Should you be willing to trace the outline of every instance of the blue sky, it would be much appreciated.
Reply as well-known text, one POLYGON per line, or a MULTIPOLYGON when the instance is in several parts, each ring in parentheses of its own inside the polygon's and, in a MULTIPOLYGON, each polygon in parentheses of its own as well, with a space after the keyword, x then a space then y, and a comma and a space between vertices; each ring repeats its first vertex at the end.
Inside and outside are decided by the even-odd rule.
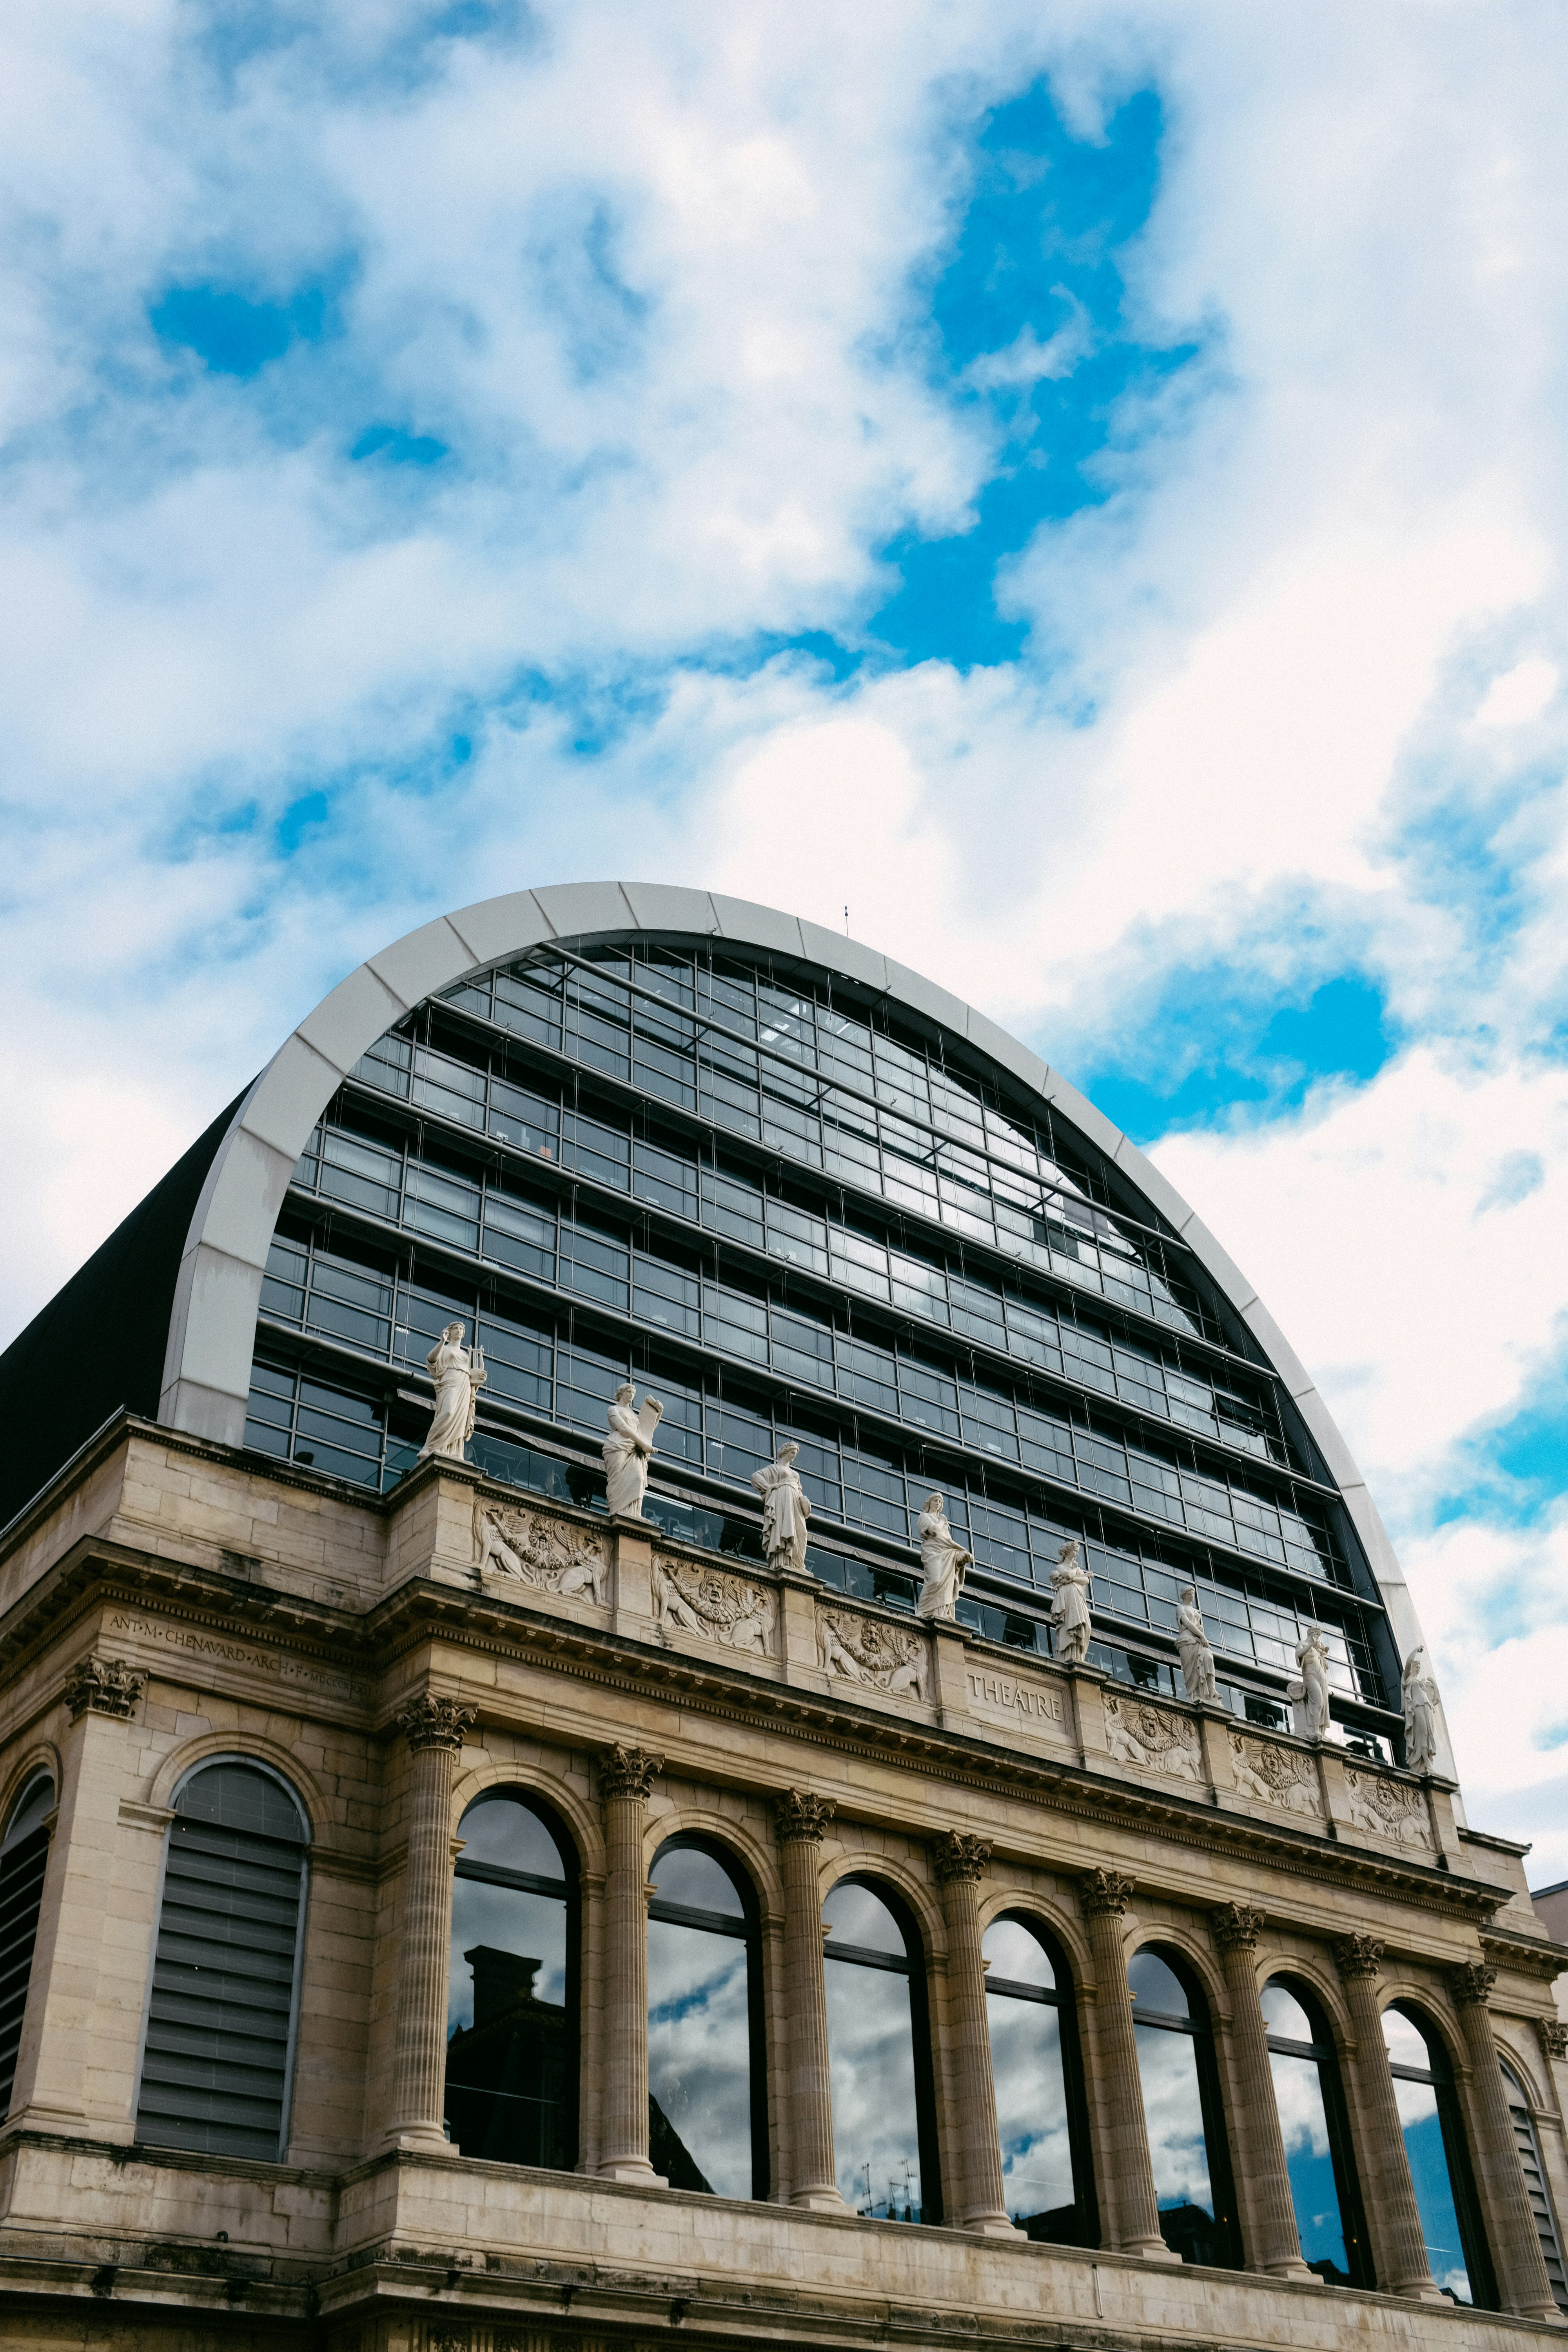
POLYGON ((1156 1156, 1247 1269, 1329 1395, 1393 1527, 1427 1625, 1477 1809, 1541 1837, 1541 1871, 1568 1876, 1559 1689, 1568 1667, 1563 1216, 1568 1097, 1563 830, 1563 142, 1568 37, 1557 14, 1132 5, 869 11, 465 5, 314 10, 256 5, 37 16, 12 37, 0 267, 0 541, 11 658, 0 678, 8 979, 0 1322, 18 1328, 344 969, 432 912, 510 886, 614 871, 704 881, 852 927, 1023 1033, 1156 1156))

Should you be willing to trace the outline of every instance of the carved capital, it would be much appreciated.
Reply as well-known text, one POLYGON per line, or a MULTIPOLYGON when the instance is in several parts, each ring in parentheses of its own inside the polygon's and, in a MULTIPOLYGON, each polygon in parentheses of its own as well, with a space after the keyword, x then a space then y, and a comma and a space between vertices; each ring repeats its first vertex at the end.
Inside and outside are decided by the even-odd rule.
POLYGON ((1363 1932, 1335 1940, 1333 1947, 1334 1957, 1341 1979, 1347 1984, 1357 1980, 1375 1979, 1380 1973, 1379 1964, 1384 1951, 1384 1944, 1379 1940, 1363 1932))
POLYGON ((476 1710, 425 1692, 398 1713, 395 1725, 405 1733, 414 1755, 431 1749, 460 1750, 467 1729, 475 1721, 476 1710))
POLYGON ((1448 1984, 1457 2007, 1485 2006, 1498 1972, 1484 1962, 1469 1960, 1447 1970, 1448 1984))
POLYGON ((1086 1916, 1120 1916, 1124 1913, 1135 1882, 1129 1876, 1112 1870, 1097 1867, 1080 1882, 1080 1899, 1086 1916))
POLYGON ((776 1833, 781 1844, 795 1842, 820 1843, 827 1822, 834 1817, 834 1801, 794 1789, 776 1796, 774 1801, 776 1833))
POLYGON ((1568 2057, 1568 2025, 1554 2020, 1538 2021, 1538 2029, 1544 2051, 1549 2060, 1561 2061, 1568 2057))
POLYGON ((932 1847, 936 1875, 942 1885, 955 1880, 975 1882, 983 1875, 992 1852, 991 1843, 977 1836, 955 1832, 945 1832, 934 1839, 932 1847))
POLYGON ((1222 1952, 1238 1950, 1249 1952, 1256 1949, 1260 1931, 1265 1923, 1265 1915, 1247 1903, 1232 1902, 1218 1907, 1211 1916, 1211 1924, 1217 1946, 1222 1952))
POLYGON ((120 1660, 89 1656, 74 1669, 66 1685, 64 1696, 73 1721, 89 1710, 124 1719, 130 1717, 146 1679, 144 1675, 132 1672, 120 1660))
POLYGON ((638 1748, 617 1744, 599 1759, 599 1786, 602 1800, 630 1798, 646 1803, 655 1777, 663 1768, 664 1758, 638 1748))

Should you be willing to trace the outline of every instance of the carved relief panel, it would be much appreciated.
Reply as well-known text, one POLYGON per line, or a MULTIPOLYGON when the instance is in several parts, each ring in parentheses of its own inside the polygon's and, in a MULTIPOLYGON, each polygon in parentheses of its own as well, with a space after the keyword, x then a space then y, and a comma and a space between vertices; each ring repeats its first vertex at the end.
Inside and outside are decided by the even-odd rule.
POLYGON ((475 1563, 479 1580, 510 1581, 562 1598, 605 1606, 607 1601, 607 1562, 602 1536, 569 1522, 476 1498, 474 1512, 475 1563))
POLYGON ((655 1621, 667 1631, 682 1631, 739 1652, 764 1657, 775 1654, 776 1601, 765 1587, 750 1578, 715 1570, 664 1553, 655 1553, 652 1585, 655 1621))
POLYGON ((1227 1733, 1235 1786, 1238 1794, 1254 1801, 1321 1821, 1323 1811, 1317 1773, 1312 1759, 1297 1750, 1266 1739, 1246 1737, 1234 1730, 1227 1733))
POLYGON ((1407 1846, 1430 1848, 1433 1843, 1425 1804, 1419 1790, 1387 1776, 1346 1766, 1344 1777, 1350 1814, 1352 1823, 1376 1836, 1407 1846))
POLYGON ((853 1686, 879 1690, 892 1696, 911 1696, 923 1703, 928 1698, 930 1657, 926 1639, 912 1630, 862 1615, 849 1609, 816 1606, 818 1661, 825 1674, 853 1686))
POLYGON ((1107 1748, 1112 1759, 1143 1771, 1197 1780, 1204 1777, 1200 1735, 1196 1722, 1180 1712, 1106 1691, 1103 1701, 1107 1748))

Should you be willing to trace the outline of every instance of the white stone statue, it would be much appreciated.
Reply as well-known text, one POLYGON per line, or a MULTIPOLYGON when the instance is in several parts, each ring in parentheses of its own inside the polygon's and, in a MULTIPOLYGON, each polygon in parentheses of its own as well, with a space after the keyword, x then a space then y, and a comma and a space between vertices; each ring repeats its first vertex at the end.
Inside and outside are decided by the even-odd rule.
POLYGON ((1436 1716, 1437 1694, 1434 1681, 1422 1673, 1425 1649, 1417 1646, 1405 1664, 1402 1678, 1402 1697, 1405 1723, 1405 1769, 1423 1775, 1431 1771, 1436 1756, 1436 1716))
POLYGON ((915 1613, 921 1619, 953 1620, 956 1613, 956 1601, 973 1557, 953 1540, 941 1492, 934 1492, 927 1497, 919 1520, 922 1582, 915 1613))
POLYGON ((1195 1589, 1190 1586, 1180 1590, 1176 1625, 1179 1659, 1185 1694, 1188 1699, 1200 1704, 1217 1705, 1215 1654, 1207 1639, 1195 1589))
POLYGON ((647 1483, 649 1463, 654 1451, 653 1438, 663 1412, 662 1402, 650 1396, 646 1398, 640 1412, 634 1411, 636 1390, 634 1382, 622 1383, 606 1412, 609 1433, 601 1449, 606 1475, 606 1506, 611 1517, 640 1517, 647 1483))
POLYGON ((482 1351, 476 1346, 471 1352, 462 1345, 466 1325, 457 1320, 447 1326, 426 1357, 426 1369, 437 1389, 433 1420, 419 1458, 434 1454, 461 1461, 475 1425, 478 1390, 486 1383, 487 1375, 482 1351))
POLYGON ((1330 1721, 1329 1683, 1329 1659, 1322 1627, 1310 1622, 1295 1653, 1304 1690, 1299 1706, 1304 1738, 1321 1740, 1328 1735, 1330 1721))
POLYGON ((804 1573, 810 1505, 793 1465, 799 1449, 794 1443, 786 1443, 779 1448, 774 1463, 753 1474, 750 1482, 763 1497, 763 1541, 769 1566, 777 1570, 790 1570, 804 1573))
POLYGON ((1090 1577, 1080 1562, 1079 1542, 1069 1538, 1062 1542, 1051 1580, 1054 1597, 1049 1620, 1056 1633, 1055 1655, 1064 1663, 1081 1664, 1086 1660, 1091 1630, 1089 1604, 1090 1577))

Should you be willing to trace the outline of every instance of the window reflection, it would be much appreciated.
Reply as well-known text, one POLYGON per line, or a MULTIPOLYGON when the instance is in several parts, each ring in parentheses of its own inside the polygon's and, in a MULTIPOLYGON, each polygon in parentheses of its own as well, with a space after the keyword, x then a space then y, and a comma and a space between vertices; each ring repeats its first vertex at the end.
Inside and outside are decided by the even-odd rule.
POLYGON ((448 2135, 466 2156, 565 2169, 575 2159, 576 2001, 574 1859, 542 1813, 510 1790, 489 1791, 467 1810, 458 1829, 465 1844, 455 1869, 450 1960, 445 2114, 448 2135))
POLYGON ((1489 2263, 1479 2231, 1462 2130, 1448 2063, 1441 2041, 1401 2007, 1391 2007, 1384 2012, 1383 2024, 1407 2157, 1422 2226, 1430 2272, 1437 2285, 1457 2303, 1495 2306, 1489 2263))
POLYGON ((836 1885, 824 1904, 826 1985, 837 2187, 848 2206, 864 2217, 919 2222, 939 2219, 935 2163, 929 2125, 930 2092, 923 1976, 918 1940, 880 1894, 857 1879, 836 1885))
POLYGON ((1040 1934, 1022 1919, 1003 1917, 989 1927, 983 1941, 988 2016, 1006 2208, 1016 2225, 1037 2242, 1087 2245, 1098 2242, 1081 2113, 1081 2089, 1071 1997, 1065 1969, 1060 1973, 1040 1934))
POLYGON ((650 2160, 674 2188, 741 2199, 767 2194, 767 2150, 762 2096, 760 1970, 752 1893, 714 1853, 692 1840, 675 1840, 661 1849, 653 1867, 647 1937, 650 2160))
POLYGON ((1228 2174, 1206 2010, 1194 1984, 1172 1961, 1147 1948, 1136 1954, 1128 1967, 1141 2079, 1161 2230, 1167 2244, 1186 2262, 1232 2267, 1236 2263, 1228 2174))
POLYGON ((1315 2005, 1277 1979, 1261 1994, 1271 2069, 1302 2258, 1327 2284, 1370 2285, 1336 2061, 1327 2030, 1315 2005))

